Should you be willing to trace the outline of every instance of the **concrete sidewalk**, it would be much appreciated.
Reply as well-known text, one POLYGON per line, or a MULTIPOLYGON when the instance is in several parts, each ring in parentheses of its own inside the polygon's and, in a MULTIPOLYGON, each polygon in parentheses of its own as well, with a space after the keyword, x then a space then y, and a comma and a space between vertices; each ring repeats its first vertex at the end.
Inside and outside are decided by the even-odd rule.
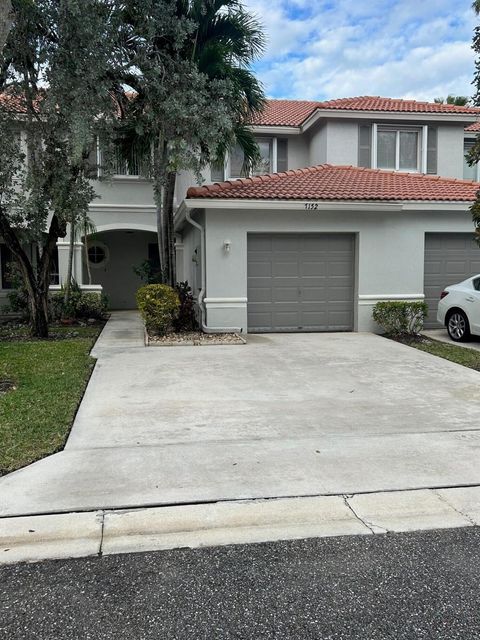
POLYGON ((422 331, 423 335, 430 338, 444 343, 471 349, 478 351, 480 351, 480 338, 476 336, 473 336, 472 339, 466 342, 456 342, 451 339, 448 334, 447 330, 444 328, 439 329, 431 329, 422 331))
POLYGON ((98 511, 0 519, 0 564, 63 558, 200 547, 336 536, 380 534, 394 532, 476 526, 480 525, 480 487, 459 489, 429 490, 320 497, 228 502, 210 504, 113 511, 98 511))
POLYGON ((113 313, 92 353, 99 358, 64 451, 0 479, 0 517, 7 517, 83 511, 197 504, 241 500, 354 494, 480 485, 479 373, 372 334, 296 334, 249 336, 246 346, 144 348, 142 323, 135 312, 113 313))

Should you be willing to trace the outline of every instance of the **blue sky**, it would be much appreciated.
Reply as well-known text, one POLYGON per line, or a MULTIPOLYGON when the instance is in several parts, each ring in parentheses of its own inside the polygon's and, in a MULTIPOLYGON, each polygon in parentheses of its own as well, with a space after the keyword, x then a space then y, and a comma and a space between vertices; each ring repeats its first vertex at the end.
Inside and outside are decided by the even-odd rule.
POLYGON ((261 18, 269 41, 265 57, 254 66, 270 98, 326 99, 360 95, 371 95, 428 100, 451 93, 470 96, 474 92, 471 84, 474 68, 474 56, 471 46, 473 29, 479 20, 471 8, 471 0, 325 0, 245 0, 246 7, 261 18))

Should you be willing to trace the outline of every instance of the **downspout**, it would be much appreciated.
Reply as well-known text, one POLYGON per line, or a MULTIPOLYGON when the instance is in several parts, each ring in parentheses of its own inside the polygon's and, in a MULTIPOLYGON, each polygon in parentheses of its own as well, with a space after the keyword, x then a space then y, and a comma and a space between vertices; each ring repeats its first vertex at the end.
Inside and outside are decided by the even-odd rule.
POLYGON ((225 333, 241 333, 243 329, 234 327, 208 327, 205 321, 206 312, 204 300, 206 289, 206 264, 205 241, 205 229, 201 224, 191 218, 190 210, 187 209, 185 216, 186 221, 190 223, 194 227, 200 231, 201 241, 201 245, 200 249, 201 253, 202 268, 201 273, 201 288, 198 297, 198 303, 200 308, 201 318, 201 327, 203 332, 208 334, 225 333))

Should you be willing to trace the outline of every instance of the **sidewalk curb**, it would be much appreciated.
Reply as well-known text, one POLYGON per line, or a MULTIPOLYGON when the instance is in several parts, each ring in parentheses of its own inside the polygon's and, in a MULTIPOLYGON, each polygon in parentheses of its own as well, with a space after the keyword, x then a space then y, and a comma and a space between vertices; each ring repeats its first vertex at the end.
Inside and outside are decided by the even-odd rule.
POLYGON ((0 518, 0 564, 7 564, 100 555, 164 550, 185 547, 193 548, 319 537, 354 535, 373 535, 395 532, 476 526, 480 525, 480 486, 463 488, 429 489, 348 495, 268 499, 222 502, 206 504, 85 512, 4 518, 0 518))

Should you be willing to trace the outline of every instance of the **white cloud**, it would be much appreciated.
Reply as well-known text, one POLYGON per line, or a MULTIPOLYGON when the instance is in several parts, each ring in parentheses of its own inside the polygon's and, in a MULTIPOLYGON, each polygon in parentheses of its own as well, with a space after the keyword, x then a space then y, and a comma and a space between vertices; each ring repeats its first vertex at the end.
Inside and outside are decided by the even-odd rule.
POLYGON ((460 0, 456 3, 445 0, 358 0, 286 0, 246 0, 246 6, 257 14, 264 23, 269 40, 266 56, 255 67, 270 96, 309 99, 326 99, 356 95, 381 95, 395 97, 411 97, 428 100, 449 94, 470 95, 474 92, 471 85, 474 67, 474 55, 471 49, 471 38, 477 19, 471 8, 471 0, 460 0))

